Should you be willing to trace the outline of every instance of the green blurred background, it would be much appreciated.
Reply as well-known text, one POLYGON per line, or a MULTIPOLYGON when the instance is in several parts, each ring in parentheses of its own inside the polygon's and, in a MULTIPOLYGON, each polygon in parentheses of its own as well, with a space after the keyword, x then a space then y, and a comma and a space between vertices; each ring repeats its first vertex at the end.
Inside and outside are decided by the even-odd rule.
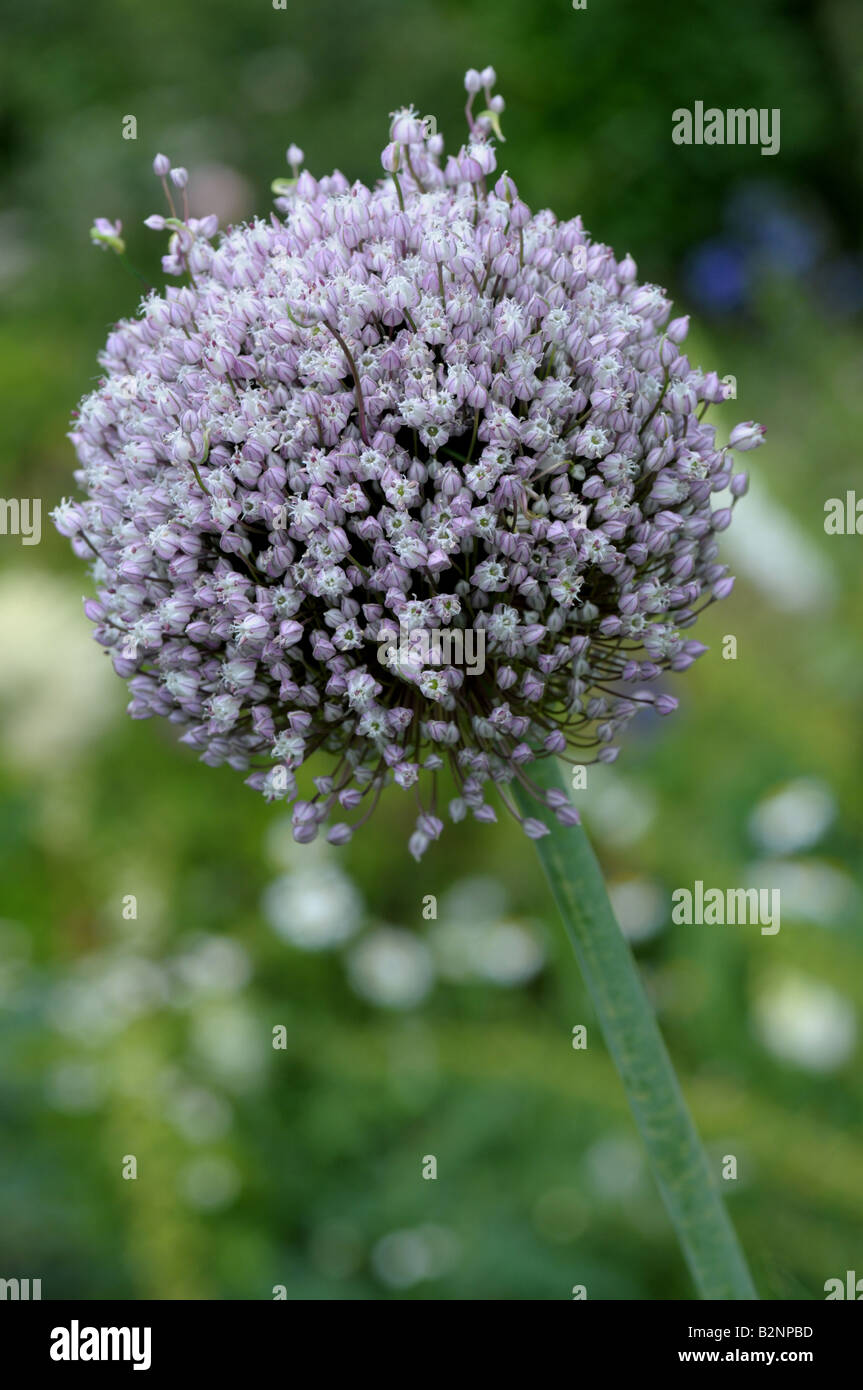
POLYGON ((0 65, 0 293, 0 491, 44 500, 41 545, 0 536, 0 1277, 42 1278, 43 1297, 267 1299, 282 1285, 290 1299, 567 1299, 583 1283, 590 1299, 685 1299, 692 1289, 529 843, 507 825, 450 828, 417 868, 407 854, 407 798, 395 789, 348 851, 293 847, 285 820, 229 771, 201 766, 165 724, 127 720, 124 695, 80 610, 89 581, 46 515, 73 487, 68 415, 97 375, 96 354, 113 319, 135 312, 139 290, 117 260, 88 246, 92 217, 122 218, 131 259, 156 278, 163 239, 140 225, 162 202, 149 162, 158 150, 190 168, 193 212, 220 211, 223 223, 266 210, 290 140, 302 145, 310 168, 374 180, 391 108, 412 101, 457 146, 462 137, 463 70, 493 62, 506 103, 502 159, 531 205, 575 215, 693 314, 692 359, 737 379, 738 402, 720 408, 721 430, 753 417, 769 427, 750 492, 723 541, 739 585, 700 625, 711 652, 673 685, 682 707, 674 719, 637 725, 616 767, 594 770, 580 803, 718 1174, 724 1154, 738 1157, 738 1180, 722 1183, 763 1297, 818 1300, 826 1280, 863 1267, 861 824, 861 539, 824 535, 824 501, 855 486, 860 472, 863 277, 859 217, 863 191, 863 21, 852 2, 637 5, 620 0, 397 3, 146 0, 5 4, 0 65), (699 879, 709 886, 780 886, 782 928, 672 926, 670 893, 699 879), (781 152, 671 144, 671 111, 694 104, 781 109, 781 152), (570 1045, 577 1023, 589 1026, 587 1052, 570 1045), (437 920, 422 919, 425 894, 437 896, 437 920), (122 139, 124 116, 137 117, 137 141, 122 139), (737 637, 737 659, 722 659, 724 636, 737 637), (121 1176, 126 1155, 137 1158, 137 1180, 121 1176))

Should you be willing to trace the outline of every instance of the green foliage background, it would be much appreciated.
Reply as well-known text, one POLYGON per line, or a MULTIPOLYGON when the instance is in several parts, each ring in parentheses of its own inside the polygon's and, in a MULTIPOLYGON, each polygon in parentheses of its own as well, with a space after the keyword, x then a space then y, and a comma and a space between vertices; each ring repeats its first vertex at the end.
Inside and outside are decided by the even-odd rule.
POLYGON ((542 940, 545 966, 520 988, 442 981, 417 1008, 376 1008, 351 990, 342 950, 305 953, 276 936, 260 906, 266 885, 303 862, 289 851, 283 812, 266 806, 233 772, 200 766, 166 726, 126 721, 122 683, 103 674, 79 605, 87 579, 46 516, 73 489, 68 414, 97 375, 96 354, 113 319, 135 312, 138 290, 117 261, 87 245, 93 216, 121 217, 132 260, 156 278, 162 241, 140 224, 161 202, 149 161, 161 149, 192 172, 215 164, 234 171, 235 219, 265 210, 289 140, 302 145, 310 168, 375 179, 390 109, 412 100, 456 144, 461 140, 464 68, 493 62, 508 104, 502 157, 529 203, 574 215, 693 311, 692 358, 738 378, 738 403, 723 407, 723 428, 752 417, 768 425, 768 445, 753 457, 761 514, 793 537, 798 603, 783 600, 779 550, 754 529, 732 600, 709 612, 699 633, 712 649, 676 686, 681 712, 629 740, 609 793, 591 782, 582 807, 611 883, 647 880, 669 904, 656 931, 636 948, 686 1091, 713 1155, 738 1155, 739 1181, 723 1184, 763 1297, 822 1299, 824 1280, 863 1267, 860 1045, 814 1068, 823 1029, 861 1014, 861 538, 824 536, 824 501, 859 485, 863 350, 859 309, 863 24, 852 2, 640 5, 613 0, 470 3, 331 0, 277 11, 268 0, 98 0, 5 5, 0 80, 0 386, 2 495, 43 498, 43 540, 37 548, 0 536, 0 1277, 42 1278, 43 1297, 261 1299, 283 1284, 289 1298, 567 1299, 577 1283, 594 1299, 688 1298, 690 1286, 529 844, 510 825, 450 829, 417 868, 406 853, 408 798, 392 791, 369 828, 337 859, 362 895, 364 932, 383 922, 428 937, 420 902, 472 877, 505 885, 504 913, 542 940), (801 890, 783 892, 781 932, 671 925, 670 892, 677 885, 740 885, 759 855, 749 817, 762 800, 795 778, 815 779, 836 809, 817 841, 790 854, 801 890), (750 147, 680 148, 670 143, 671 110, 694 103, 781 108, 782 152, 771 160, 750 147), (729 208, 751 189, 818 241, 804 268, 750 246, 760 227, 728 228, 729 208), (746 256, 746 291, 727 313, 698 309, 697 248, 719 242, 746 256), (241 946, 232 968, 190 980, 188 959, 225 936, 241 946), (778 994, 796 1050, 767 1045, 759 1021, 778 994), (423 1258, 388 1258, 385 1236, 416 1231, 423 1258), (588 1024, 587 1052, 570 1047, 574 1024, 588 1024), (123 895, 138 896, 137 921, 122 919, 123 895), (138 140, 120 138, 124 115, 137 116, 138 140), (722 660, 722 637, 737 636, 738 660, 722 660), (138 1157, 138 1181, 120 1176, 126 1154, 138 1157), (420 1177, 427 1154, 438 1158, 438 1181, 420 1177), (287 1049, 271 1048, 273 1026, 287 1028, 287 1049))

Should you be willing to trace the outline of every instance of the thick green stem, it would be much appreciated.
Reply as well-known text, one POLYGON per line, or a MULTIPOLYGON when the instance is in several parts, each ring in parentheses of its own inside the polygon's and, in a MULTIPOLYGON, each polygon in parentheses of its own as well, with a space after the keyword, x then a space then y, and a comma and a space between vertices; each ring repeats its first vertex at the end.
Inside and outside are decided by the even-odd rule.
MULTIPOLYGON (((563 827, 521 787, 513 784, 522 814, 543 820, 551 832, 537 841, 537 849, 599 1019, 605 1041, 619 1073, 661 1192, 699 1294, 702 1299, 752 1300, 758 1297, 743 1255, 686 1104, 632 954, 614 916, 597 860, 583 827, 563 827)), ((544 790, 564 789, 557 760, 549 758, 530 766, 532 779, 544 790)))

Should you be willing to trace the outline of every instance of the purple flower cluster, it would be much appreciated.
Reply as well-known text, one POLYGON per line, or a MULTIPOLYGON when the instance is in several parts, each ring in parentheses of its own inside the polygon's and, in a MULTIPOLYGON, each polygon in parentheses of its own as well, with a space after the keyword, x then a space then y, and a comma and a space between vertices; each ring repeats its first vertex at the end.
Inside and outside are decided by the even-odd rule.
MULTIPOLYGON (((509 783, 532 787, 530 765, 546 755, 612 762, 619 733, 645 704, 667 714, 677 701, 651 688, 666 669, 685 670, 705 648, 687 635, 702 607, 732 590, 716 544, 732 509, 711 509, 711 494, 730 488, 732 502, 747 488, 703 414, 726 393, 716 374, 693 367, 683 350, 688 319, 667 321, 671 305, 660 287, 637 283, 635 263, 590 240, 579 217, 562 223, 549 210, 531 214, 508 174, 496 175, 495 138, 503 105, 488 69, 466 74, 468 140, 453 156, 410 108, 395 113, 377 187, 301 172, 302 151, 287 151, 294 178, 277 181, 277 215, 218 233, 215 219, 188 217, 185 171, 156 158, 172 215, 147 220, 171 233, 163 269, 184 282, 143 299, 137 318, 116 325, 100 358, 106 376, 82 403, 72 430, 85 502, 62 502, 53 519, 91 568, 99 595, 85 609, 130 691, 132 717, 165 716, 211 766, 227 762, 268 798, 292 802, 295 837, 306 842, 340 811, 360 817, 331 824, 329 841, 345 843, 391 781, 410 791, 419 812, 409 846, 417 858, 441 832, 437 773, 448 767, 456 785, 448 816, 494 822, 490 783, 515 816, 509 783), (481 677, 438 661, 420 669, 380 655, 380 644, 416 629, 483 631, 486 666, 481 677), (332 756, 331 768, 299 799, 296 771, 320 749, 332 756), (178 217, 168 178, 185 199, 178 217), (475 96, 484 89, 487 109, 474 114, 475 96)), ((761 442, 762 428, 749 423, 732 430, 731 445, 744 450, 761 442)), ((538 792, 566 825, 577 818, 564 794, 538 792)), ((528 835, 545 833, 540 819, 526 818, 528 835)), ((106 221, 100 241, 113 245, 116 228, 106 221)))

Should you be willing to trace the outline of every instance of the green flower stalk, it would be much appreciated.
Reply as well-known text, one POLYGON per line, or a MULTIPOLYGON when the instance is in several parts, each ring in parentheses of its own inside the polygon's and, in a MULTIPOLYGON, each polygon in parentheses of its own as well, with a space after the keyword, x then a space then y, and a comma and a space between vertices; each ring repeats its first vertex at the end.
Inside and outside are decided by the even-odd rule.
MULTIPOLYGON (((757 1298, 752 1279, 688 1109, 631 951, 614 916, 599 865, 583 827, 562 827, 550 812, 542 814, 550 833, 537 841, 537 849, 596 1012, 608 1048, 620 1076, 654 1174, 698 1292, 703 1299, 750 1300, 757 1298)), ((533 772, 547 791, 564 789, 556 762, 548 760, 533 772)), ((515 794, 525 807, 532 804, 522 789, 515 794)))

